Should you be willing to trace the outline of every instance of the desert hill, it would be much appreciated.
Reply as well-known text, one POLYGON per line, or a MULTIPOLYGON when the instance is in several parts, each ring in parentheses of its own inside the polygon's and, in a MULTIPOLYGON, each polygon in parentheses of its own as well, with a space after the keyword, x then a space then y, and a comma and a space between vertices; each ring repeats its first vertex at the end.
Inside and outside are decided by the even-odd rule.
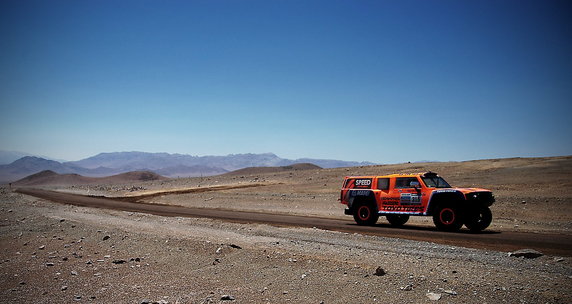
POLYGON ((297 163, 299 164, 294 164, 286 166, 272 167, 250 167, 237 170, 224 174, 227 175, 245 175, 262 174, 277 173, 279 172, 290 171, 309 170, 322 169, 321 167, 310 163, 297 163))
POLYGON ((81 167, 68 163, 63 163, 38 157, 30 156, 25 156, 7 165, 0 165, 0 184, 11 182, 21 179, 27 176, 45 171, 51 171, 60 174, 76 174, 93 177, 109 176, 115 174, 122 173, 114 169, 101 167, 90 169, 81 167))
POLYGON ((153 172, 145 171, 137 171, 124 173, 106 177, 87 177, 76 174, 59 174, 50 170, 46 170, 26 177, 13 183, 13 186, 60 186, 77 185, 100 184, 118 184, 130 182, 140 182, 160 180, 166 180, 167 178, 153 172))
POLYGON ((94 178, 86 177, 76 174, 59 174, 53 171, 49 170, 44 170, 44 171, 28 176, 11 184, 15 186, 29 186, 52 185, 69 185, 88 184, 93 183, 96 179, 94 178))
POLYGON ((211 176, 216 175, 227 173, 228 171, 224 169, 216 167, 205 166, 201 165, 188 166, 182 165, 176 165, 178 166, 167 167, 159 169, 153 171, 163 176, 172 178, 185 177, 211 176))

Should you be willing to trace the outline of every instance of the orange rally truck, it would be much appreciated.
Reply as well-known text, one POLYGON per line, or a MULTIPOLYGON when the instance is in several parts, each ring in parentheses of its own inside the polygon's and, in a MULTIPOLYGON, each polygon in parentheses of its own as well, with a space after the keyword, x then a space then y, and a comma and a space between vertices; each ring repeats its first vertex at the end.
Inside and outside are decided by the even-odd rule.
POLYGON ((402 226, 407 222, 410 216, 432 216, 434 224, 439 230, 448 231, 457 231, 464 225, 473 232, 481 231, 487 228, 492 220, 492 214, 489 208, 495 200, 491 190, 476 188, 453 188, 442 177, 432 172, 414 174, 396 174, 380 176, 349 176, 345 178, 341 191, 340 199, 342 204, 346 204, 345 215, 352 215, 358 225, 374 225, 380 216, 385 216, 392 226, 402 226))

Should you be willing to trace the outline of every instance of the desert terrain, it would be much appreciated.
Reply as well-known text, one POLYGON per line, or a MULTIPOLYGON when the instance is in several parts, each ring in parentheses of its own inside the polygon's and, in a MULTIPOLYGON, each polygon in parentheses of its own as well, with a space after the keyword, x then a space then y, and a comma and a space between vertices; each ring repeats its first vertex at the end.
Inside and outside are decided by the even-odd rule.
MULTIPOLYGON (((16 188, 25 186, 85 195, 120 198, 147 204, 170 205, 195 208, 292 215, 347 221, 351 225, 351 217, 343 215, 344 206, 338 202, 339 189, 345 175, 375 175, 432 171, 438 173, 454 186, 487 188, 494 192, 497 202, 492 206, 493 222, 487 230, 497 234, 525 233, 537 238, 572 234, 572 157, 522 158, 441 163, 420 163, 325 169, 302 165, 271 169, 251 168, 216 176, 179 179, 154 179, 141 181, 133 177, 82 181, 69 176, 63 179, 42 177, 42 183, 15 184, 0 188, 0 245, 0 298, 4 302, 29 303, 59 303, 82 302, 105 303, 441 303, 572 303, 572 250, 558 255, 547 254, 531 259, 508 255, 514 248, 493 250, 440 242, 440 232, 435 231, 430 217, 413 217, 400 232, 421 229, 429 235, 425 241, 305 227, 238 222, 207 218, 162 216, 136 212, 91 208, 58 203, 15 192, 16 188)), ((386 229, 384 218, 379 218, 379 229, 386 229)), ((463 239, 463 230, 455 235, 463 239)))

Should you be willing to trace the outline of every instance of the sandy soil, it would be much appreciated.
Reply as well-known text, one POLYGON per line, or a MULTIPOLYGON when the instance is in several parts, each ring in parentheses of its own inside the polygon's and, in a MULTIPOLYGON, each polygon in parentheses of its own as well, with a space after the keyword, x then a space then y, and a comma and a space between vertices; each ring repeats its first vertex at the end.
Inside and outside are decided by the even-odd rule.
MULTIPOLYGON (((0 299, 4 302, 31 303, 68 303, 72 302, 119 303, 374 303, 572 303, 572 262, 569 257, 543 256, 533 259, 511 257, 504 253, 404 240, 303 228, 281 228, 258 224, 239 224, 207 219, 172 218, 143 214, 61 205, 18 194, 3 187, 0 191, 0 299), (377 267, 384 269, 385 275, 375 275, 377 267)), ((491 230, 570 233, 572 226, 572 157, 543 159, 488 160, 458 163, 413 164, 223 176, 140 183, 56 187, 60 190, 97 195, 122 196, 140 192, 228 185, 266 184, 255 187, 161 195, 144 198, 144 201, 188 206, 338 217, 343 217, 343 206, 337 201, 343 176, 358 174, 382 174, 400 172, 437 171, 455 186, 480 186, 494 191, 497 201, 492 207, 494 220, 491 230)), ((432 225, 429 218, 417 218, 411 225, 432 225)))

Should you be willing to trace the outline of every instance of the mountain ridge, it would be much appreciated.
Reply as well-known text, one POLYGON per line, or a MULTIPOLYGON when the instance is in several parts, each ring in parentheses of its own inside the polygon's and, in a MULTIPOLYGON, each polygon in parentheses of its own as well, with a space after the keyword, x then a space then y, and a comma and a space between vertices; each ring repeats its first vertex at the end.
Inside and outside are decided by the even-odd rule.
POLYGON ((105 152, 78 161, 60 162, 33 156, 25 156, 7 165, 0 165, 0 183, 8 183, 45 170, 50 170, 59 174, 78 174, 88 177, 100 177, 135 171, 151 171, 166 177, 183 177, 206 176, 222 174, 240 169, 252 167, 275 167, 286 166, 298 163, 310 163, 323 168, 348 167, 374 165, 374 163, 323 159, 311 159, 307 158, 292 160, 279 157, 273 153, 257 153, 231 154, 224 156, 195 156, 186 154, 154 153, 133 151, 131 152, 105 152))

